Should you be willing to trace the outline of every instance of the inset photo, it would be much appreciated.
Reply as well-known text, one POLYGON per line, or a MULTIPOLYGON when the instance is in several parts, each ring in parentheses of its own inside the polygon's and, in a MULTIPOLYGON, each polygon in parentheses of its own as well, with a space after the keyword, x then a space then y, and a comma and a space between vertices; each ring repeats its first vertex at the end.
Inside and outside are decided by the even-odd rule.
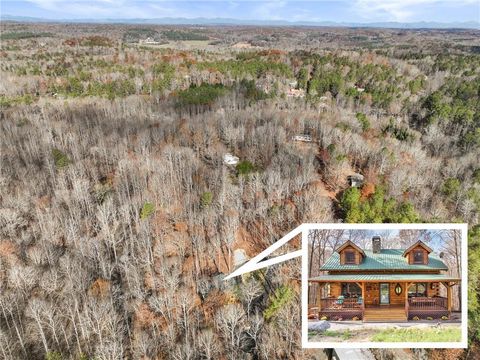
POLYGON ((381 224, 370 224, 371 228, 357 225, 340 225, 336 227, 323 228, 318 224, 306 232, 303 251, 309 251, 304 263, 303 273, 309 274, 305 282, 305 274, 302 285, 307 301, 303 310, 306 318, 307 342, 306 347, 328 347, 342 345, 353 347, 465 347, 467 326, 466 309, 466 260, 466 226, 451 224, 396 225, 381 224))

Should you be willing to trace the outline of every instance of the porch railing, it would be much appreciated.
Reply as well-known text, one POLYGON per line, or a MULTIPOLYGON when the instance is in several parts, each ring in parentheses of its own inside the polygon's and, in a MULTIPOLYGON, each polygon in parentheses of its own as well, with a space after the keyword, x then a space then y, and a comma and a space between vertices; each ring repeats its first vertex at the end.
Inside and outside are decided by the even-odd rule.
POLYGON ((324 310, 363 310, 363 301, 356 298, 346 298, 342 299, 336 298, 321 298, 321 309, 324 310))
POLYGON ((443 297, 413 297, 408 299, 408 310, 447 310, 447 298, 443 297))

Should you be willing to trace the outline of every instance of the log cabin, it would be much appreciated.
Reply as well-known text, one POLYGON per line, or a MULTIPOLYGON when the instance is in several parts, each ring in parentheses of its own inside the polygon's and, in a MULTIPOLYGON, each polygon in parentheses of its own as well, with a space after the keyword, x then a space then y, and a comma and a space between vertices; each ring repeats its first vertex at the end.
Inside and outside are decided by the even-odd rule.
POLYGON ((318 319, 323 317, 336 320, 361 319, 365 322, 399 322, 417 319, 450 317, 452 309, 452 287, 460 283, 460 279, 447 275, 448 268, 439 256, 435 255, 433 250, 422 241, 418 241, 406 249, 382 249, 381 237, 372 237, 372 250, 364 250, 349 240, 343 243, 320 268, 323 275, 309 278, 309 289, 316 288, 317 293, 313 304, 309 304, 309 314, 314 314, 318 319), (443 286, 447 291, 440 291, 443 286))

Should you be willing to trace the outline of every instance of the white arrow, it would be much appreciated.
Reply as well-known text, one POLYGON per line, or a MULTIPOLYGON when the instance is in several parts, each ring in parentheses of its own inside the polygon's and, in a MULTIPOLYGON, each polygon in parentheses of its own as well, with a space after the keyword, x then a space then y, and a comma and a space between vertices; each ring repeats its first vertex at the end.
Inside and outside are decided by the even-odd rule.
POLYGON ((230 274, 223 279, 227 280, 246 273, 250 272, 272 265, 276 264, 298 257, 302 256, 302 250, 298 250, 293 252, 278 256, 274 258, 263 261, 262 260, 303 231, 305 227, 304 223, 291 231, 286 235, 253 258, 230 274))

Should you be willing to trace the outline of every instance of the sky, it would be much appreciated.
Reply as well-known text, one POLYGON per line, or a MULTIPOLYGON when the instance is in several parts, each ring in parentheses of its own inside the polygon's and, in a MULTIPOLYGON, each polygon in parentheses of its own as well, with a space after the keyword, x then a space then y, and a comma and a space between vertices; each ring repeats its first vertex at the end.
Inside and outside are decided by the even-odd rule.
POLYGON ((166 17, 183 18, 229 18, 241 20, 264 20, 311 21, 317 22, 326 21, 360 23, 395 21, 396 22, 415 22, 422 21, 452 23, 450 22, 480 21, 480 0, 347 0, 293 1, 269 1, 265 0, 249 1, 244 0, 234 1, 163 1, 89 0, 46 0, 12 1, 0 0, 0 13, 4 15, 25 16, 52 19, 101 19, 160 18, 166 17))
MULTIPOLYGON (((382 240, 382 243, 385 248, 402 248, 402 245, 397 241, 400 234, 399 229, 379 230, 381 229, 371 230, 356 230, 352 225, 352 229, 357 231, 357 234, 351 235, 349 231, 346 231, 343 235, 343 241, 352 240, 358 244, 358 239, 363 239, 367 249, 371 249, 371 240, 373 236, 380 236, 382 240), (352 235, 354 239, 351 238, 352 235)), ((447 237, 444 233, 445 231, 434 229, 425 229, 424 232, 412 237, 410 240, 414 239, 414 241, 421 240, 425 242, 438 254, 446 245, 447 237)))

